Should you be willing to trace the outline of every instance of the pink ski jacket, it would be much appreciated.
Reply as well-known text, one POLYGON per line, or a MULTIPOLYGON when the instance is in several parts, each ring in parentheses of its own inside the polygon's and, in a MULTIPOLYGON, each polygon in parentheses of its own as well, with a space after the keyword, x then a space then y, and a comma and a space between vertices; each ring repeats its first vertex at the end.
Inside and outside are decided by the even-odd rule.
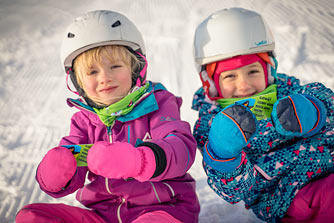
POLYGON ((60 145, 87 144, 93 144, 98 141, 114 142, 118 141, 130 143, 134 145, 144 144, 152 149, 156 156, 156 171, 150 181, 142 182, 135 180, 111 179, 96 175, 89 171, 87 167, 78 167, 76 172, 69 184, 64 190, 54 193, 41 189, 53 197, 62 197, 77 191, 76 198, 85 206, 92 209, 108 222, 130 222, 145 212, 157 210, 164 210, 183 222, 198 222, 199 204, 195 190, 195 181, 187 172, 194 162, 196 150, 196 142, 191 133, 190 125, 180 119, 180 107, 183 99, 174 96, 160 84, 150 83, 149 89, 151 93, 137 105, 129 114, 119 117, 111 128, 107 128, 92 109, 78 100, 68 99, 68 105, 77 107, 81 110, 74 114, 71 120, 70 135, 62 138, 60 145), (85 183, 87 172, 89 180, 85 183))

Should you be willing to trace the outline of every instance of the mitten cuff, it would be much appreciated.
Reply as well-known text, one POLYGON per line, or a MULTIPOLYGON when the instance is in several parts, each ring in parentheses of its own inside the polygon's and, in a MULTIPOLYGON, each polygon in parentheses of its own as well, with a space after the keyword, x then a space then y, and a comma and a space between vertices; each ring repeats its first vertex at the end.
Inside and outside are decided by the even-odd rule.
POLYGON ((138 147, 147 147, 151 149, 154 154, 155 158, 155 170, 153 176, 150 177, 153 178, 154 178, 158 176, 165 171, 167 164, 167 160, 166 155, 163 149, 158 145, 154 143, 150 142, 143 142, 138 145, 138 147))
POLYGON ((148 147, 144 146, 140 146, 142 147, 137 147, 137 150, 140 152, 141 162, 140 170, 139 171, 138 176, 135 177, 138 181, 143 182, 149 180, 153 175, 156 169, 156 161, 154 152, 148 147))

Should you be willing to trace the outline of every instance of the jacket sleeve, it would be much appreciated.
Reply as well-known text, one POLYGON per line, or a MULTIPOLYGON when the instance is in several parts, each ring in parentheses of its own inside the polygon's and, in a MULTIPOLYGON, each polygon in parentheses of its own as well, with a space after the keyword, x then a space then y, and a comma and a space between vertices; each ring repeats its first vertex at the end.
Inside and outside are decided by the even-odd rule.
POLYGON ((193 128, 193 135, 196 140, 197 144, 197 147, 203 156, 203 151, 206 141, 207 143, 211 123, 216 114, 220 111, 220 108, 213 104, 209 103, 205 101, 205 93, 203 88, 199 88, 196 92, 193 98, 192 107, 192 109, 198 111, 199 113, 199 117, 196 121, 193 128))
POLYGON ((236 203, 242 200, 249 199, 255 200, 259 194, 255 192, 253 186, 256 182, 257 172, 254 167, 248 159, 246 153, 242 152, 242 156, 240 165, 232 172, 221 172, 214 169, 205 163, 204 164, 204 168, 206 173, 208 177, 208 183, 211 188, 222 198, 228 202, 232 204, 236 203))
POLYGON ((157 169, 153 176, 152 181, 159 181, 166 179, 182 176, 187 172, 194 162, 196 150, 196 142, 192 135, 189 123, 181 120, 180 115, 180 107, 182 102, 181 98, 177 98, 167 91, 156 91, 155 96, 158 103, 159 109, 149 114, 150 129, 152 140, 138 145, 139 146, 148 146, 153 150, 156 156, 157 165, 157 169))
MULTIPOLYGON (((80 117, 80 111, 72 116, 69 136, 66 136, 62 138, 59 144, 59 146, 66 145, 71 145, 88 144, 87 139, 86 124, 82 120, 80 117)), ((75 174, 64 189, 58 192, 49 192, 42 188, 43 191, 49 195, 53 197, 57 198, 65 196, 74 192, 78 189, 84 186, 85 179, 88 168, 86 167, 77 167, 77 170, 75 174)), ((37 178, 36 179, 38 182, 37 178)))

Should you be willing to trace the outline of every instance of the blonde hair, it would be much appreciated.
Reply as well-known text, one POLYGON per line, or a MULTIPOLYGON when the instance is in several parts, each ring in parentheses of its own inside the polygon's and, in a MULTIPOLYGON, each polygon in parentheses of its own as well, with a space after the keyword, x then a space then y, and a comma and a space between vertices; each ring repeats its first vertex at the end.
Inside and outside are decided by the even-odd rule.
MULTIPOLYGON (((137 77, 134 77, 135 71, 139 68, 141 63, 138 58, 125 47, 118 45, 108 45, 106 46, 102 46, 91 49, 82 53, 75 58, 73 66, 75 73, 76 79, 79 86, 85 92, 85 87, 83 81, 84 76, 88 75, 89 69, 95 64, 101 64, 102 60, 102 56, 106 56, 112 63, 120 60, 131 70, 133 83, 137 77)), ((91 98, 85 93, 85 96, 92 100, 99 105, 106 105, 95 98, 91 98)))

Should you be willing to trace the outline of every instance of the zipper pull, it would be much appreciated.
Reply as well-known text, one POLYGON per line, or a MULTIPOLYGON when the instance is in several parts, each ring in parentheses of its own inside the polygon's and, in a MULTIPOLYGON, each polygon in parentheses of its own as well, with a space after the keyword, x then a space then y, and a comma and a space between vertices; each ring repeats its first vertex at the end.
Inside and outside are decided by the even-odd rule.
POLYGON ((109 143, 112 143, 113 142, 112 137, 112 129, 110 125, 108 128, 107 126, 107 131, 109 139, 109 143))

